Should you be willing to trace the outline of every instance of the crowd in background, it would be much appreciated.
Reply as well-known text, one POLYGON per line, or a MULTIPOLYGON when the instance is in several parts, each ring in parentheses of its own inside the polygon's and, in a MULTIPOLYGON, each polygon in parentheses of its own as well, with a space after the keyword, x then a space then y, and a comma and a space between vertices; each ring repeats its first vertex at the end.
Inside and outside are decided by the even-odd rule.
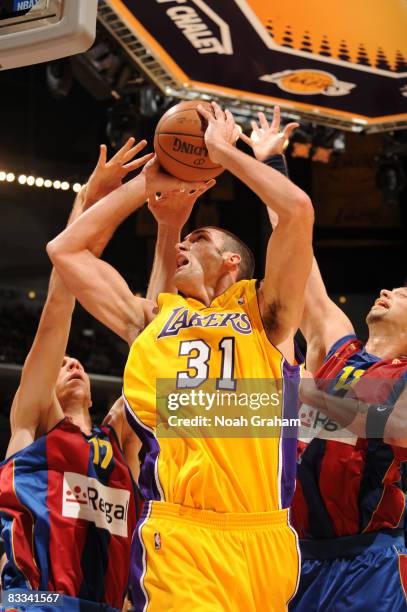
MULTIPOLYGON (((87 372, 105 375, 121 377, 126 359, 126 349, 112 334, 99 324, 78 306, 75 311, 73 324, 68 347, 68 353, 76 356, 81 362, 87 372)), ((0 363, 22 365, 30 349, 38 324, 42 308, 42 303, 24 298, 21 292, 12 289, 2 290, 0 297, 0 363)))

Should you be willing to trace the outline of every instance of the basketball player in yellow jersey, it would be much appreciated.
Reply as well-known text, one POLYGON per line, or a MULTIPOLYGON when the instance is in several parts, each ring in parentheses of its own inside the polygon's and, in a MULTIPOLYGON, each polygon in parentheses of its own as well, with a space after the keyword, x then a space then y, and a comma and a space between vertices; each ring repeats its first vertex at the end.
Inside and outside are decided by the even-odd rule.
POLYGON ((144 514, 134 536, 131 584, 135 610, 283 611, 296 589, 299 562, 295 536, 288 523, 288 509, 294 476, 295 447, 280 434, 277 438, 232 437, 156 437, 156 380, 171 378, 181 390, 199 393, 203 379, 217 380, 218 388, 238 393, 247 378, 282 379, 298 376, 297 366, 291 365, 293 355, 282 353, 290 346, 302 314, 304 290, 312 260, 311 242, 313 215, 310 199, 284 176, 232 147, 236 129, 232 116, 213 103, 215 117, 201 109, 208 122, 205 138, 210 158, 238 176, 279 216, 279 223, 269 242, 264 280, 258 285, 250 279, 253 271, 251 252, 235 237, 217 228, 203 228, 188 235, 176 248, 174 283, 182 295, 159 295, 158 303, 133 297, 120 274, 88 252, 88 243, 108 227, 113 228, 147 197, 172 188, 163 186, 163 177, 154 166, 101 202, 48 246, 48 252, 64 281, 88 310, 131 344, 131 350, 123 379, 128 420, 144 444, 139 484, 146 500, 144 514))

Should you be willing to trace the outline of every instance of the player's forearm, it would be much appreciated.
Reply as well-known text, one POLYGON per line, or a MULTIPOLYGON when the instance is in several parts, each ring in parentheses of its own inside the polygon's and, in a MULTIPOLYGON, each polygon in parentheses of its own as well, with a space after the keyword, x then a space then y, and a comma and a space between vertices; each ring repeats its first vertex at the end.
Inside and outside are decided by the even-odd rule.
POLYGON ((44 377, 50 380, 49 384, 51 387, 52 379, 48 375, 50 370, 49 364, 58 363, 54 373, 56 376, 65 353, 70 330, 72 315, 75 304, 75 299, 73 295, 65 285, 57 271, 54 268, 51 273, 46 300, 41 315, 34 341, 26 360, 26 365, 30 363, 33 354, 35 357, 35 366, 39 371, 44 369, 44 377))
POLYGON ((77 194, 73 205, 72 210, 68 219, 67 226, 71 225, 86 209, 85 197, 86 193, 86 186, 83 186, 77 194))
POLYGON ((309 298, 313 295, 315 299, 322 300, 328 300, 330 299, 327 293, 325 285, 317 262, 314 256, 310 274, 308 278, 307 286, 306 290, 309 298))
MULTIPOLYGON (((287 165, 285 157, 283 154, 276 154, 264 159, 259 159, 259 157, 255 158, 262 161, 279 172, 285 177, 289 178, 287 165)), ((270 222, 273 230, 277 227, 278 221, 278 215, 273 209, 268 206, 267 210, 270 222)))
POLYGON ((26 427, 28 423, 35 430, 40 423, 43 415, 47 414, 52 405, 57 378, 66 350, 70 329, 75 300, 73 295, 65 286, 56 271, 54 269, 51 274, 48 293, 46 299, 33 343, 23 366, 18 394, 18 399, 13 406, 13 418, 15 426, 26 427))
POLYGON ((75 304, 75 299, 71 292, 66 287, 56 269, 54 267, 51 273, 46 301, 43 310, 40 322, 43 320, 47 321, 53 325, 66 325, 70 326, 71 317, 75 304))
MULTIPOLYGON (((315 337, 315 333, 312 335, 306 333, 311 325, 309 320, 312 319, 313 311, 312 306, 313 298, 315 303, 315 298, 324 299, 328 300, 324 284, 315 257, 314 257, 310 274, 308 278, 304 295, 304 306, 302 319, 300 327, 303 334, 307 339, 307 361, 316 361, 320 362, 322 360, 313 357, 314 349, 311 345, 312 339, 319 340, 315 337)), ((284 155, 275 155, 264 161, 265 163, 279 172, 284 176, 288 178, 288 170, 284 155)), ((273 230, 278 226, 278 215, 271 207, 267 207, 268 216, 273 230)), ((319 354, 319 345, 316 341, 316 350, 319 354)), ((311 367, 309 367, 310 371, 316 371, 311 367)), ((323 352, 322 359, 325 355, 325 352, 323 352)))
MULTIPOLYGON (((336 320, 341 313, 333 303, 327 293, 326 288, 317 262, 314 256, 304 295, 304 306, 300 329, 307 342, 311 342, 317 338, 323 342, 324 332, 328 317, 332 317, 332 323, 336 323, 336 320), (332 313, 332 306, 334 310, 332 313)), ((326 348, 324 343, 323 349, 326 354, 326 348)))
POLYGON ((47 251, 54 264, 58 256, 88 250, 92 252, 95 247, 100 251, 104 248, 109 238, 118 226, 133 212, 142 206, 146 199, 146 190, 144 174, 140 174, 131 181, 123 185, 97 203, 83 214, 72 224, 47 245, 47 251))
MULTIPOLYGON (((56 270, 53 268, 51 274, 48 288, 48 292, 46 301, 40 321, 40 325, 44 322, 51 325, 55 324, 66 325, 70 326, 72 312, 75 304, 75 299, 71 292, 66 287, 56 270)), ((84 211, 84 205, 85 189, 82 187, 75 199, 67 224, 68 228, 84 211)))
MULTIPOLYGON (((34 432, 41 419, 44 411, 48 411, 53 402, 55 386, 65 352, 69 336, 73 311, 75 304, 75 299, 71 291, 67 288, 57 271, 53 269, 51 273, 47 295, 33 344, 24 363, 18 394, 18 399, 15 403, 13 413, 14 425, 24 425, 25 429, 28 421, 34 432)), ((84 210, 84 189, 77 194, 67 225, 68 229, 80 216, 84 210)))
POLYGON ((176 270, 175 253, 175 246, 180 240, 180 228, 171 226, 165 226, 159 223, 158 229, 154 260, 147 293, 147 298, 156 301, 159 294, 163 292, 173 293, 177 292, 173 279, 176 270))
MULTIPOLYGON (((81 214, 93 206, 96 201, 88 197, 86 185, 84 185, 78 195, 79 198, 78 203, 78 209, 76 213, 74 209, 70 222, 73 222, 81 214)), ((113 228, 109 227, 104 233, 102 233, 94 243, 89 245, 89 250, 97 257, 101 256, 106 246, 109 242, 114 232, 113 228)))
MULTIPOLYGON (((71 225, 72 223, 94 204, 94 202, 88 199, 86 185, 84 185, 79 192, 76 197, 72 211, 68 221, 67 226, 71 225)), ((92 245, 90 245, 90 250, 95 256, 99 257, 110 240, 114 231, 110 227, 105 233, 101 235, 97 241, 92 245)))
POLYGON ((301 385, 300 397, 303 402, 312 407, 321 411, 327 416, 341 425, 349 431, 360 437, 366 437, 366 419, 367 405, 355 399, 350 398, 336 397, 316 388, 313 380, 303 379, 301 385))
POLYGON ((298 214, 305 219, 313 220, 313 210, 311 202, 307 194, 295 185, 289 179, 273 168, 240 151, 230 144, 217 145, 217 161, 228 170, 242 181, 259 196, 261 200, 277 214, 280 221, 298 214))
POLYGON ((357 399, 345 397, 337 397, 326 393, 315 387, 314 383, 310 381, 310 386, 307 385, 307 378, 301 382, 300 398, 306 403, 322 412, 354 434, 362 438, 373 439, 383 439, 389 444, 406 447, 407 443, 407 421, 405 408, 405 400, 399 400, 395 406, 391 404, 367 403, 357 399))
POLYGON ((319 315, 316 308, 313 309, 313 303, 315 305, 330 301, 321 275, 317 261, 314 256, 313 260, 311 270, 308 278, 304 295, 304 307, 303 316, 301 324, 301 330, 303 334, 310 337, 310 327, 312 327, 312 320, 313 314, 319 315))

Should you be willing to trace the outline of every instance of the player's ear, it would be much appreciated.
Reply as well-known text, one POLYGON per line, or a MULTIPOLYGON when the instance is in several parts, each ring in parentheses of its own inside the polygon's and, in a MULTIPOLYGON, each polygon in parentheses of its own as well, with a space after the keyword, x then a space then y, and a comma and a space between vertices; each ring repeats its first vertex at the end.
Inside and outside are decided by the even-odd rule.
POLYGON ((235 270, 239 267, 241 260, 241 256, 238 254, 230 252, 224 252, 223 254, 225 266, 228 270, 230 272, 234 271, 235 270))

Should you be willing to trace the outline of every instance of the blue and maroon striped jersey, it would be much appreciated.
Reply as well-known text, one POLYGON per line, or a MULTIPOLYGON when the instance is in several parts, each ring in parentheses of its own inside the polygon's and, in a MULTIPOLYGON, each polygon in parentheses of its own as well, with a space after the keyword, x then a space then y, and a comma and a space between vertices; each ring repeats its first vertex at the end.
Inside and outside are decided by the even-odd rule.
POLYGON ((0 464, 0 500, 1 534, 4 540, 8 561, 2 575, 3 589, 26 588, 38 590, 56 591, 85 600, 105 603, 114 608, 121 608, 128 581, 131 539, 136 522, 136 494, 132 478, 113 429, 109 427, 93 427, 91 435, 87 436, 66 417, 49 432, 0 464))
MULTIPOLYGON (((353 444, 324 436, 324 438, 315 437, 309 441, 299 441, 298 448, 297 483, 292 508, 291 519, 301 539, 322 539, 353 535, 388 528, 403 528, 405 517, 405 500, 403 483, 407 473, 407 449, 386 444, 380 439, 355 439, 353 444)), ((407 358, 389 359, 383 360, 366 352, 361 342, 354 335, 344 337, 333 346, 315 377, 331 395, 343 396, 350 392, 363 402, 379 404, 394 404, 404 387, 407 377, 407 358)))

